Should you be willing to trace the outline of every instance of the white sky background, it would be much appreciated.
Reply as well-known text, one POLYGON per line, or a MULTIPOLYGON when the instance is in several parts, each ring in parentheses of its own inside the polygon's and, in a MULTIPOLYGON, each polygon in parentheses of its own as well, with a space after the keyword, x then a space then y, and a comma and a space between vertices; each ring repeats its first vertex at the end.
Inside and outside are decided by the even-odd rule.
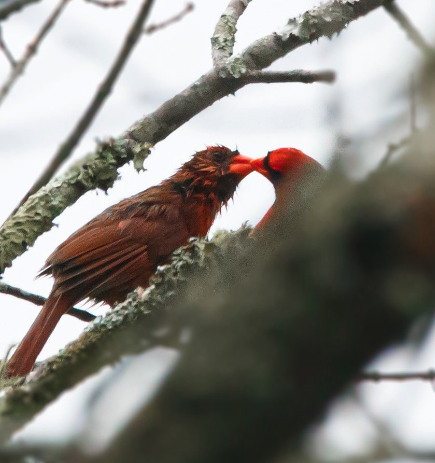
MULTIPOLYGON (((252 157, 264 156, 271 149, 288 146, 298 147, 327 166, 339 135, 349 141, 343 161, 352 175, 360 176, 376 165, 384 154, 388 143, 400 141, 409 131, 407 91, 411 72, 418 70, 421 54, 407 39, 404 33, 382 8, 353 23, 339 37, 300 48, 272 66, 276 70, 308 69, 334 69, 338 76, 336 84, 290 84, 252 85, 214 104, 156 146, 145 164, 147 171, 138 175, 130 165, 121 169, 122 178, 108 194, 89 192, 55 221, 60 226, 40 237, 32 249, 14 262, 4 275, 5 282, 48 296, 52 280, 33 280, 36 274, 54 248, 74 231, 109 205, 159 182, 171 174, 196 151, 215 143, 226 145, 252 157)), ((4 220, 48 162, 80 116, 111 64, 139 7, 139 1, 129 0, 124 8, 102 9, 79 0, 70 3, 0 110, 1 169, 0 174, 0 222, 4 220)), ((217 21, 229 0, 195 0, 195 10, 182 21, 141 40, 129 61, 111 96, 75 152, 73 159, 78 159, 95 147, 95 138, 119 135, 134 122, 186 87, 211 67, 210 39, 217 21)), ((435 395, 428 384, 367 385, 361 388, 364 401, 371 410, 391 423, 394 432, 412 446, 430 447, 435 433, 435 395)), ((285 25, 287 19, 319 3, 311 0, 253 0, 238 23, 236 51, 240 51, 255 39, 285 25)), ((78 392, 69 393, 25 430, 19 438, 63 438, 82 422, 86 395, 100 379, 89 380, 78 392)), ((216 222, 213 228, 237 229, 246 220, 255 225, 273 201, 273 191, 269 183, 258 174, 253 174, 241 184, 234 201, 216 222)), ((342 402, 336 415, 316 440, 317 445, 327 445, 331 452, 362 449, 373 436, 373 429, 364 416, 346 402, 342 402)), ((58 2, 54 0, 45 0, 11 17, 3 26, 3 35, 15 57, 19 57, 58 2)), ((21 339, 38 312, 34 305, 0 294, 0 353, 21 339)), ((391 352, 378 368, 397 370, 426 369, 435 366, 435 339, 430 339, 422 356, 416 358, 407 351, 391 352)), ((435 42, 435 2, 431 0, 404 0, 398 2, 429 41, 435 42)), ((175 360, 175 352, 160 350, 140 359, 148 365, 141 367, 141 386, 147 394, 155 385, 167 365, 175 360)), ((65 315, 42 352, 40 359, 54 354, 82 331, 85 324, 65 315)), ((148 24, 163 20, 184 8, 185 0, 157 0, 148 24)), ((6 78, 10 66, 0 55, 0 82, 6 78)))

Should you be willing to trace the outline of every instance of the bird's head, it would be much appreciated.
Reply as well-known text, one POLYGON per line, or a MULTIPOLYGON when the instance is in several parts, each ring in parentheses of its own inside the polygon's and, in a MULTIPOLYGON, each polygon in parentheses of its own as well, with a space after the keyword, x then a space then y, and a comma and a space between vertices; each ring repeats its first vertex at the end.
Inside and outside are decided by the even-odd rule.
POLYGON ((216 195, 219 202, 226 203, 233 195, 237 186, 242 179, 255 169, 251 164, 252 159, 248 157, 241 155, 237 150, 233 151, 226 147, 220 145, 216 146, 209 146, 204 150, 197 152, 190 161, 186 162, 177 172, 172 178, 172 180, 180 183, 189 195, 197 193, 207 195, 211 194, 216 195))
POLYGON ((259 158, 251 161, 252 167, 271 181, 275 186, 282 179, 298 179, 313 172, 313 174, 324 170, 320 164, 312 158, 296 148, 281 148, 269 152, 264 158, 259 158))

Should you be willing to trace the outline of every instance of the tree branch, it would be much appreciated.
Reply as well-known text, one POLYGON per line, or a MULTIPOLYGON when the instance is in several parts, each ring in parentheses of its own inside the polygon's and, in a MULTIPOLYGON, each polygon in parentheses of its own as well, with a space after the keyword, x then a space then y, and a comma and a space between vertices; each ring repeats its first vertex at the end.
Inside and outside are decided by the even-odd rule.
POLYGON ((244 86, 243 81, 238 78, 247 72, 262 69, 291 51, 322 36, 329 36, 343 29, 350 22, 380 6, 387 0, 361 0, 353 3, 331 0, 327 3, 307 12, 296 19, 290 20, 289 25, 280 33, 267 36, 255 42, 239 55, 230 59, 225 67, 225 71, 221 68, 218 74, 212 69, 183 91, 166 102, 155 111, 137 122, 122 136, 98 147, 96 151, 71 169, 64 175, 40 190, 34 195, 18 210, 16 214, 5 222, 0 230, 0 273, 30 246, 34 243, 37 237, 52 227, 52 220, 87 191, 97 188, 105 190, 112 186, 118 175, 117 169, 135 158, 137 167, 147 156, 150 148, 216 101, 233 93, 244 86), (321 18, 325 13, 334 19, 328 22, 321 18))
POLYGON ((428 44, 424 38, 417 29, 412 23, 403 11, 397 4, 394 0, 390 0, 384 4, 384 7, 392 17, 393 17, 408 36, 408 37, 414 44, 418 48, 422 51, 426 58, 433 59, 435 55, 435 49, 428 44))
POLYGON ((31 196, 48 183, 59 168, 69 157, 92 122, 100 109, 111 92, 113 87, 134 47, 141 35, 143 24, 147 17, 154 0, 145 0, 124 40, 123 45, 120 50, 106 77, 98 87, 96 92, 93 98, 71 133, 61 145, 49 164, 41 175, 32 186, 12 212, 9 217, 13 216, 18 210, 27 200, 31 196))
POLYGON ((107 8, 111 8, 115 7, 124 6, 125 4, 125 0, 111 0, 107 1, 101 0, 85 0, 85 2, 93 4, 100 7, 107 8))
POLYGON ((25 69, 31 59, 36 53, 42 41, 53 26, 65 7, 69 0, 61 0, 60 2, 43 26, 33 41, 28 45, 26 50, 21 59, 15 62, 15 66, 13 67, 9 76, 0 89, 0 105, 1 105, 17 80, 24 72, 25 69))
POLYGON ((388 165, 394 154, 399 150, 407 146, 412 140, 414 136, 414 134, 410 134, 398 142, 396 143, 390 143, 387 148, 387 150, 380 163, 379 164, 379 169, 383 168, 388 165))
POLYGON ((212 57, 215 68, 219 68, 228 59, 232 56, 235 41, 236 27, 239 18, 244 12, 251 0, 230 0, 229 4, 217 23, 213 36, 211 39, 212 51, 212 57))
POLYGON ((0 400, 0 435, 5 439, 65 387, 94 370, 96 361, 101 367, 105 355, 108 362, 128 351, 153 344, 148 335, 155 328, 188 326, 193 334, 179 361, 153 400, 144 407, 102 454, 96 457, 78 456, 75 461, 112 463, 136 461, 139 454, 144 461, 186 463, 231 461, 257 463, 271 460, 284 445, 297 446, 305 430, 321 417, 332 400, 357 377, 363 366, 388 345, 401 339, 416 320, 433 312, 435 267, 424 263, 428 253, 435 256, 435 246, 418 248, 415 243, 431 243, 433 215, 415 215, 415 203, 409 200, 418 192, 432 205, 435 200, 433 185, 435 162, 431 133, 427 149, 414 144, 399 163, 390 166, 362 181, 352 182, 339 171, 334 171, 320 188, 309 192, 307 184, 297 192, 286 217, 262 239, 248 240, 249 230, 217 236, 211 244, 195 239, 191 246, 177 252, 171 265, 162 268, 141 299, 134 293, 110 315, 94 325, 55 359, 45 362, 43 369, 24 386, 9 390, 0 400))
POLYGON ((16 62, 12 54, 6 44, 3 38, 2 29, 0 25, 0 48, 3 52, 10 64, 12 68, 16 66, 16 62))
POLYGON ((296 442, 307 427, 320 417, 330 400, 359 375, 364 365, 383 348, 399 339, 420 316, 433 312, 435 267, 424 263, 428 255, 435 255, 435 250, 419 243, 432 243, 432 215, 415 215, 415 203, 411 200, 417 192, 431 204, 435 199, 432 180, 435 170, 434 143, 430 142, 426 151, 414 144, 398 164, 391 164, 364 181, 352 182, 338 170, 314 193, 302 187, 289 212, 289 217, 262 239, 248 239, 249 229, 235 234, 219 234, 210 242, 196 239, 188 246, 175 252, 171 264, 158 270, 149 287, 140 297, 136 291, 104 318, 97 319, 83 335, 54 358, 43 363, 25 386, 8 390, 0 400, 0 440, 4 441, 55 397, 104 365, 114 363, 123 355, 158 345, 180 346, 183 328, 189 327, 193 334, 178 365, 151 405, 136 418, 98 461, 117 462, 140 453, 146 461, 197 462, 262 461, 287 441, 296 442))
POLYGON ((16 12, 23 8, 32 4, 41 1, 39 0, 2 0, 0 7, 0 20, 5 19, 11 14, 16 12))
MULTIPOLYGON (((20 299, 25 300, 34 304, 40 306, 44 305, 47 299, 44 297, 30 293, 20 288, 12 286, 0 281, 0 293, 10 295, 20 299)), ((96 317, 92 314, 82 309, 73 308, 68 310, 67 314, 80 320, 85 322, 89 322, 93 321, 96 317)))
POLYGON ((435 370, 429 370, 425 372, 419 372, 409 373, 405 372, 393 373, 367 372, 362 373, 355 379, 358 381, 369 381, 376 382, 393 381, 397 382, 413 380, 434 381, 435 379, 435 370))
POLYGON ((290 19, 283 29, 259 39, 246 48, 231 64, 226 66, 226 72, 221 70, 222 76, 231 75, 236 77, 250 70, 256 70, 263 69, 269 66, 276 60, 302 46, 313 42, 323 37, 331 38, 335 34, 339 34, 351 22, 369 13, 390 0, 361 0, 352 2, 336 0, 331 0, 306 12, 295 18, 290 19))
POLYGON ((287 71, 279 72, 275 71, 271 72, 257 71, 252 71, 245 74, 240 79, 247 84, 260 83, 289 83, 293 82, 308 83, 320 82, 331 83, 335 82, 336 75, 334 71, 324 70, 326 71, 313 71, 296 70, 292 71, 287 71))
POLYGON ((414 146, 401 163, 360 183, 349 182, 336 171, 308 203, 306 186, 299 194, 286 220, 272 229, 260 248, 248 249, 249 256, 241 260, 228 254, 222 261, 221 271, 213 276, 219 281, 212 289, 199 278, 191 280, 194 309, 188 305, 179 310, 197 311, 199 319, 194 326, 192 340, 185 348, 179 361, 151 403, 146 404, 101 455, 87 461, 111 463, 134 460, 134 455, 140 455, 144 461, 182 463, 236 461, 240 463, 273 461, 284 445, 294 449, 299 444, 305 431, 322 417, 331 402, 359 373, 362 367, 384 348, 400 339, 420 316, 432 314, 435 291, 432 284, 435 273, 433 260, 425 266, 426 253, 435 256, 435 246, 418 248, 415 244, 433 235, 433 209, 428 207, 428 214, 416 214, 414 202, 410 200, 417 191, 432 207, 435 200, 433 185, 435 166, 432 144, 425 149, 414 146), (217 301, 207 303, 207 296, 200 298, 197 293, 210 294, 216 290, 217 301))
POLYGON ((174 16, 160 23, 156 24, 152 24, 144 29, 143 33, 150 35, 156 32, 167 27, 172 24, 177 22, 181 20, 189 13, 194 9, 194 3, 187 3, 185 7, 181 12, 174 16))
MULTIPOLYGON (((37 366, 36 374, 31 375, 24 386, 19 386, 9 390, 0 399, 0 445, 8 440, 14 432, 19 429, 47 405, 65 391, 106 365, 116 363, 123 355, 146 351, 158 345, 182 346, 182 332, 185 326, 177 317, 172 308, 184 300, 190 278, 193 273, 205 273, 206 266, 205 257, 212 255, 218 258, 226 248, 231 247, 233 255, 241 255, 251 229, 242 229, 234 235, 224 233, 216 236, 211 243, 201 239, 191 239, 191 244, 176 251, 173 255, 171 264, 158 269, 146 291, 140 294, 134 290, 123 303, 117 305, 103 317, 98 317, 77 340, 65 347, 59 354, 37 366)), ((22 382, 22 379, 13 378, 9 380, 3 379, 0 389, 22 382)))

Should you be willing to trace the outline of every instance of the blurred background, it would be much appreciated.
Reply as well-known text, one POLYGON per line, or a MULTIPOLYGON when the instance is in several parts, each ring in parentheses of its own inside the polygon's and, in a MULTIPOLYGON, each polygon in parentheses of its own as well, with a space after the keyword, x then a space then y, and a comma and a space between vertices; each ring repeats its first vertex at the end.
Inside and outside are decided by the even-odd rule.
MULTIPOLYGON (((328 167, 336 148, 341 147, 342 163, 352 177, 362 178, 380 163, 390 143, 397 143, 410 133, 411 89, 422 63, 422 54, 385 10, 380 8, 350 25, 340 36, 299 48, 272 66, 272 70, 333 70, 338 74, 335 84, 253 84, 211 106, 154 147, 145 164, 146 172, 137 173, 131 164, 120 169, 122 179, 106 194, 89 192, 55 221, 59 225, 38 239, 34 247, 18 259, 4 274, 4 282, 47 297, 51 286, 50 279, 33 279, 49 254, 74 231, 111 204, 160 182, 205 145, 220 143, 255 158, 274 148, 292 146, 300 149, 328 167)), ((78 0, 69 4, 0 109, 1 164, 0 175, 0 221, 4 221, 46 165, 82 113, 113 60, 140 4, 130 0, 123 7, 106 9, 78 0)), ((180 22, 141 39, 107 102, 65 168, 94 148, 96 141, 119 134, 190 84, 211 67, 210 37, 229 0, 194 0, 195 9, 180 22)), ((424 382, 361 384, 334 404, 326 421, 316 428, 306 442, 310 450, 326 459, 349 459, 376 455, 379 460, 405 447, 410 453, 435 452, 435 393, 430 384, 424 382)), ((107 441, 150 396, 178 358, 174 350, 159 348, 140 356, 127 358, 113 369, 107 368, 61 397, 14 437, 21 442, 64 442, 77 436, 90 451, 103 448, 107 441), (127 384, 141 385, 127 394, 116 394, 127 384), (110 390, 101 391, 100 384, 116 376, 110 390), (89 412, 90 399, 95 404, 89 412)), ((296 16, 319 3, 311 0, 254 0, 239 21, 235 52, 241 51, 254 40, 285 25, 288 18, 296 16)), ((256 172, 243 181, 233 201, 216 221, 212 229, 238 229, 245 221, 254 226, 274 201, 273 188, 256 172)), ((56 0, 45 0, 18 13, 2 23, 2 35, 14 56, 18 59, 57 4, 56 0)), ((3 357, 9 346, 20 341, 37 314, 37 306, 0 294, 0 352, 3 357)), ((435 332, 418 349, 410 345, 396 346, 377 359, 371 367, 383 371, 417 371, 435 368, 435 332)), ((429 43, 435 44, 435 3, 431 0, 397 2, 429 43)), ((65 315, 39 357, 45 359, 78 336, 86 324, 65 315)), ((157 0, 147 25, 157 23, 183 10, 186 0, 157 0)), ((425 110, 417 92, 414 98, 417 126, 425 124, 425 110)), ((10 71, 9 62, 0 54, 0 82, 6 79, 10 71)), ((104 306, 91 309, 98 315, 108 310, 104 306)))

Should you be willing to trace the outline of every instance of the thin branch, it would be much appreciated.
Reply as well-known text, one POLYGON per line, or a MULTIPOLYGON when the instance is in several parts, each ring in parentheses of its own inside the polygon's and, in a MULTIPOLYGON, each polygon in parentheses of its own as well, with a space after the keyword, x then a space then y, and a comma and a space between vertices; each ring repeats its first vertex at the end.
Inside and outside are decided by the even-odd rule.
MULTIPOLYGON (((30 293, 20 288, 12 286, 0 281, 0 293, 10 295, 20 299, 25 300, 34 304, 40 306, 44 305, 47 299, 44 297, 30 293)), ((92 314, 82 309, 72 308, 67 313, 67 314, 80 320, 85 322, 89 322, 93 321, 97 317, 92 314)))
POLYGON ((60 2, 41 29, 33 41, 28 46, 22 58, 16 62, 8 78, 0 89, 0 106, 17 80, 23 73, 30 60, 36 53, 43 39, 51 29, 62 12, 69 0, 61 0, 60 2))
POLYGON ((0 20, 7 18, 9 15, 18 11, 22 8, 28 6, 33 3, 39 2, 41 0, 2 0, 0 4, 0 20))
POLYGON ((416 121, 416 92, 414 80, 413 76, 411 74, 410 83, 410 134, 402 139, 398 143, 392 144, 394 143, 389 144, 386 152, 380 163, 378 168, 384 168, 389 162, 394 154, 399 150, 406 146, 414 138, 418 131, 416 121))
POLYGON ((388 146, 387 151, 379 164, 379 169, 386 167, 394 154, 399 150, 406 146, 410 141, 411 140, 413 135, 412 134, 410 135, 405 137, 397 143, 390 143, 388 146))
POLYGON ((246 84, 261 83, 289 83, 293 82, 308 83, 320 82, 331 83, 335 82, 336 75, 334 71, 327 70, 323 71, 313 71, 295 70, 293 71, 273 72, 255 71, 249 72, 243 75, 241 78, 246 84))
POLYGON ((181 12, 174 16, 160 23, 156 24, 152 24, 144 29, 144 33, 150 35, 157 31, 165 28, 172 24, 177 22, 183 19, 189 12, 193 11, 194 7, 194 3, 187 3, 185 7, 181 12))
POLYGON ((235 41, 236 27, 239 18, 244 12, 251 0, 230 0, 229 4, 217 23, 213 36, 211 39, 212 49, 212 57, 214 65, 217 68, 221 66, 224 62, 232 56, 235 41))
POLYGON ((0 25, 0 49, 2 50, 10 64, 13 69, 16 65, 16 62, 12 54, 6 44, 3 38, 2 29, 0 25))
POLYGON ((366 381, 378 382, 393 381, 398 382, 414 380, 431 381, 435 381, 435 370, 429 370, 425 372, 405 373, 407 372, 393 373, 367 372, 361 373, 355 380, 359 382, 366 381))
POLYGON ((16 214, 5 222, 0 230, 0 273, 30 246, 35 242, 38 236, 51 229, 53 220, 57 216, 86 192, 99 187, 105 191, 113 185, 118 176, 118 169, 133 159, 143 161, 149 153, 149 149, 206 108, 224 97, 234 93, 245 85, 240 78, 244 73, 261 69, 299 47, 319 38, 340 32, 351 22, 379 7, 387 0, 361 0, 357 2, 340 2, 336 0, 331 0, 321 6, 308 11, 288 24, 281 32, 269 35, 252 43, 240 54, 232 58, 218 74, 214 68, 207 72, 185 89, 167 101, 156 110, 138 121, 120 137, 107 144, 99 145, 95 151, 58 178, 29 198, 16 214), (294 24, 295 21, 304 25, 302 29, 294 24), (325 22, 322 16, 326 16, 333 19, 325 22))
POLYGON ((148 15, 154 0, 145 0, 124 40, 124 42, 119 52, 106 77, 98 87, 96 93, 82 116, 68 137, 61 145, 49 164, 44 171, 21 200, 9 217, 13 216, 17 211, 27 200, 32 195, 49 182, 58 169, 68 158, 96 116, 98 112, 111 92, 113 87, 133 49, 141 35, 143 24, 148 15))
POLYGON ((420 49, 427 58, 434 58, 435 54, 435 49, 429 45, 421 34, 418 30, 412 23, 403 11, 397 4, 394 0, 390 0, 384 4, 384 7, 388 12, 398 23, 401 27, 406 33, 411 41, 420 49))
POLYGON ((107 8, 111 8, 115 7, 124 6, 126 2, 124 1, 126 0, 114 0, 110 1, 98 0, 85 0, 85 2, 93 4, 100 7, 107 8))

